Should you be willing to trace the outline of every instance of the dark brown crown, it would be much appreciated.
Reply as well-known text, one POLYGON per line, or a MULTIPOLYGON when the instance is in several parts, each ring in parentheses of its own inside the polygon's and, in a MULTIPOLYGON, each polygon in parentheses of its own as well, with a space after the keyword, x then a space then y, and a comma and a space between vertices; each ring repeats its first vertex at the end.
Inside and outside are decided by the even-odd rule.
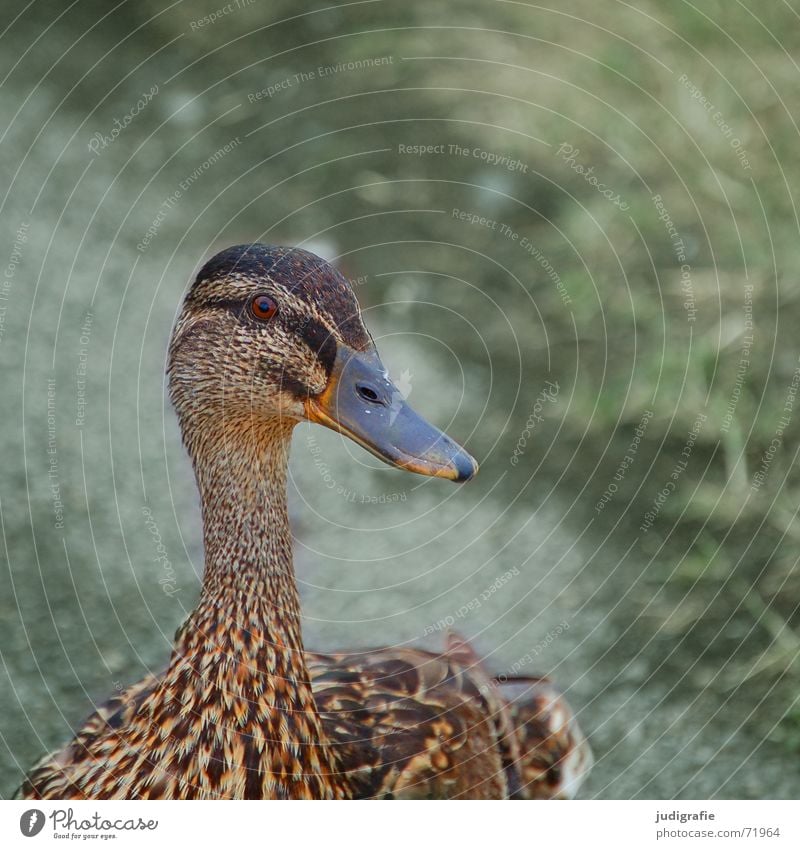
POLYGON ((365 350, 373 343, 362 322, 358 303, 347 280, 334 266, 310 252, 297 248, 252 243, 230 247, 213 256, 200 270, 186 300, 187 306, 201 305, 206 306, 244 307, 254 293, 265 287, 271 290, 279 302, 282 291, 301 301, 301 308, 288 307, 283 310, 281 321, 287 330, 301 334, 313 349, 319 350, 325 338, 332 334, 346 344, 358 350, 365 350))

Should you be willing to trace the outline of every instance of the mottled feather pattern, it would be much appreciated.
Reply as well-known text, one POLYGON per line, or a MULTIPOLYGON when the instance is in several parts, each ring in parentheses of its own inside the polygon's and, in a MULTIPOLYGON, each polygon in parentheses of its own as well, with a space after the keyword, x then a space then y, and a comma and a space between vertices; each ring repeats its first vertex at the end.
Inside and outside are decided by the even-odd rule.
MULTIPOLYGON (((485 692, 486 673, 479 666, 462 667, 452 657, 411 649, 386 649, 352 654, 305 654, 315 701, 329 744, 335 751, 339 770, 346 775, 355 796, 362 798, 504 798, 533 799, 571 798, 591 765, 591 753, 564 698, 546 678, 507 679, 485 692), (503 745, 503 713, 510 716, 512 740, 503 745)), ((124 691, 91 716, 69 747, 55 756, 48 756, 31 773, 22 792, 29 798, 84 798, 80 787, 69 788, 67 762, 84 771, 101 737, 128 727, 133 716, 164 679, 154 674, 124 691)), ((180 733, 173 725, 168 733, 180 733)))
POLYGON ((452 636, 442 656, 405 648, 336 656, 305 653, 287 507, 287 464, 293 426, 304 417, 305 401, 326 389, 339 346, 356 351, 374 351, 350 286, 338 271, 306 251, 246 244, 220 253, 201 269, 172 332, 168 371, 170 394, 197 480, 202 508, 205 568, 199 603, 178 632, 167 670, 124 690, 91 716, 67 746, 39 762, 20 789, 24 798, 145 799, 547 798, 574 792, 590 762, 589 750, 564 700, 540 681, 528 697, 492 680, 466 642, 452 636), (279 305, 267 324, 249 312, 248 303, 264 292, 279 305))
POLYGON ((592 751, 567 701, 557 687, 546 678, 521 677, 504 679, 496 682, 497 688, 508 709, 523 756, 520 761, 521 791, 523 798, 574 798, 593 764, 592 751))

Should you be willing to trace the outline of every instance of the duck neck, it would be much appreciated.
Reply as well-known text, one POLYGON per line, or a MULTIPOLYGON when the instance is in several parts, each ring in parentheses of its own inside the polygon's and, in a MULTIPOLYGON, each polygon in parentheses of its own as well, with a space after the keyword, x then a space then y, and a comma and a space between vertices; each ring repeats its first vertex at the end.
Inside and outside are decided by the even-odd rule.
POLYGON ((292 542, 287 509, 287 465, 293 422, 274 420, 234 436, 204 433, 190 448, 201 495, 205 550, 205 571, 199 603, 176 638, 175 661, 191 664, 205 703, 212 702, 215 708, 208 730, 209 736, 234 736, 249 763, 247 781, 262 782, 244 793, 249 797, 279 796, 324 798, 331 795, 330 776, 336 770, 314 701, 302 643, 299 601, 293 567, 292 542))
MULTIPOLYGON (((265 637, 273 637, 272 643, 302 653, 299 605, 293 567, 292 544, 287 505, 287 465, 292 423, 278 421, 235 438, 204 439, 202 449, 193 456, 201 500, 205 555, 205 567, 201 596, 197 612, 211 608, 218 617, 221 611, 235 619, 238 625, 252 633, 266 629, 265 637)), ((251 648, 263 648, 254 641, 251 648)))

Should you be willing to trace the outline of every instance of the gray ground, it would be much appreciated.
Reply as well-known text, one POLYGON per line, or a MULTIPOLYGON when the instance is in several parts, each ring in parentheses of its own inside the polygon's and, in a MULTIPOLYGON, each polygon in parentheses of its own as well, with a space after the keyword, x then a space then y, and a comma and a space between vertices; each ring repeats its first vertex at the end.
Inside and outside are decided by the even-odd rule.
MULTIPOLYGON (((550 65, 538 47, 491 33, 397 30, 420 23, 442 25, 434 13, 406 19, 393 7, 324 13, 224 46, 268 19, 255 12, 193 30, 191 12, 174 10, 145 26, 148 4, 113 14, 75 44, 101 12, 88 2, 33 44, 45 25, 23 16, 0 62, 0 109, 9 128, 0 145, 4 266, 10 261, 0 338, 0 393, 4 407, 0 569, 0 794, 8 796, 40 753, 64 741, 93 704, 166 661, 174 632, 196 599, 202 565, 197 498, 161 377, 169 331, 185 285, 201 260, 223 245, 254 239, 307 244, 336 255, 348 275, 367 277, 356 289, 385 361, 396 379, 405 373, 414 406, 467 444, 483 464, 479 478, 462 488, 389 470, 322 428, 298 427, 292 459, 292 507, 307 645, 323 650, 397 643, 439 648, 447 618, 483 652, 491 669, 549 673, 566 691, 597 754, 586 797, 796 797, 800 790, 796 726, 782 721, 797 697, 791 662, 799 648, 790 628, 749 591, 753 574, 738 567, 750 537, 737 538, 720 554, 697 513, 671 518, 644 534, 636 528, 677 458, 704 394, 679 395, 686 326, 679 293, 659 306, 646 265, 610 209, 582 180, 571 185, 613 240, 616 254, 574 219, 576 205, 551 187, 565 175, 531 135, 557 145, 565 136, 553 109, 528 120, 518 99, 540 98, 587 122, 594 102, 572 89, 538 92, 509 69, 458 72, 446 65, 422 71, 399 57, 443 53, 550 65), (397 143, 436 143, 443 139, 524 157, 539 177, 469 162, 398 159, 397 143), (452 208, 471 210, 542 238, 571 291, 569 310, 540 265, 498 232, 453 221, 452 208), (324 63, 392 54, 392 66, 316 81, 252 103, 246 95, 324 63), (657 418, 609 515, 594 510, 647 407, 657 418), (561 387, 515 467, 509 460, 546 379, 561 387), (112 142, 93 154, 88 141, 111 130, 155 82, 160 91, 112 142), (411 91, 342 102, 287 116, 318 101, 392 87, 411 91), (669 327, 660 361, 640 355, 656 336, 662 309, 669 327), (519 570, 466 615, 457 613, 509 570, 519 570), (142 508, 150 509, 169 561, 160 559, 142 508), (516 96, 513 102, 452 91, 478 87, 516 96), (678 408, 675 442, 662 444, 660 430, 678 408), (522 661, 542 639, 559 632, 529 665, 522 661), (160 220, 158 214, 188 177, 190 183, 160 220), (450 94, 420 91, 436 83, 450 94)), ((646 193, 620 178, 663 269, 674 261, 646 193)), ((547 36, 615 62, 596 34, 543 20, 547 36)), ((461 26, 529 32, 522 12, 509 8, 490 27, 475 6, 461 26)), ((705 433, 692 460, 695 473, 723 468, 705 433)), ((625 148, 625 121, 605 127, 609 142, 625 148)), ((626 148, 645 171, 653 147, 626 148)), ((598 86, 621 107, 627 98, 601 77, 598 86)), ((685 365, 693 373, 707 373, 710 355, 685 365)), ((655 121, 661 113, 646 103, 636 120, 655 121)), ((683 172, 689 182, 702 172, 696 160, 683 172)), ((684 508, 696 481, 670 506, 684 508)), ((295 12, 279 2, 274 20, 295 12)))

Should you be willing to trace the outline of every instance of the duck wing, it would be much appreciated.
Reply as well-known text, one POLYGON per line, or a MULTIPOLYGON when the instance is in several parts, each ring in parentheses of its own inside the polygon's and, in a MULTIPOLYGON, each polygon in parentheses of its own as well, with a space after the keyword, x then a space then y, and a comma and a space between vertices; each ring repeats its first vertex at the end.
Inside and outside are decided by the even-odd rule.
MULTIPOLYGON (((391 649, 345 654, 306 653, 315 699, 331 744, 337 747, 338 762, 360 798, 507 798, 544 799, 573 797, 592 764, 591 751, 567 702, 551 682, 543 678, 491 679, 468 644, 453 634, 443 655, 412 649, 391 649)), ((82 798, 81 780, 100 771, 113 772, 113 763, 97 760, 97 744, 115 729, 121 733, 163 677, 153 673, 112 698, 89 717, 66 747, 46 755, 32 768, 18 792, 16 798, 82 798)))
POLYGON ((475 650, 457 634, 450 633, 443 655, 420 650, 394 648, 346 654, 305 653, 315 698, 330 740, 341 747, 340 763, 354 778, 360 796, 385 798, 472 798, 573 799, 593 764, 592 752, 565 697, 552 682, 542 677, 490 678, 475 650))
POLYGON ((494 680, 498 690, 508 707, 509 714, 517 736, 520 750, 519 770, 521 774, 520 799, 573 799, 593 765, 592 751, 569 704, 561 692, 549 679, 541 677, 504 678, 494 680))
POLYGON ((152 674, 123 690, 97 709, 82 725, 71 742, 61 749, 48 753, 31 769, 14 797, 20 799, 75 799, 86 798, 80 789, 80 781, 84 776, 101 771, 113 772, 113 764, 97 761, 95 743, 107 737, 109 730, 125 728, 144 701, 160 683, 162 675, 152 674))
POLYGON ((411 649, 387 649, 354 654, 306 654, 315 699, 331 744, 341 747, 338 760, 363 798, 507 798, 508 785, 498 740, 501 736, 498 712, 480 692, 476 677, 446 657, 411 649))

